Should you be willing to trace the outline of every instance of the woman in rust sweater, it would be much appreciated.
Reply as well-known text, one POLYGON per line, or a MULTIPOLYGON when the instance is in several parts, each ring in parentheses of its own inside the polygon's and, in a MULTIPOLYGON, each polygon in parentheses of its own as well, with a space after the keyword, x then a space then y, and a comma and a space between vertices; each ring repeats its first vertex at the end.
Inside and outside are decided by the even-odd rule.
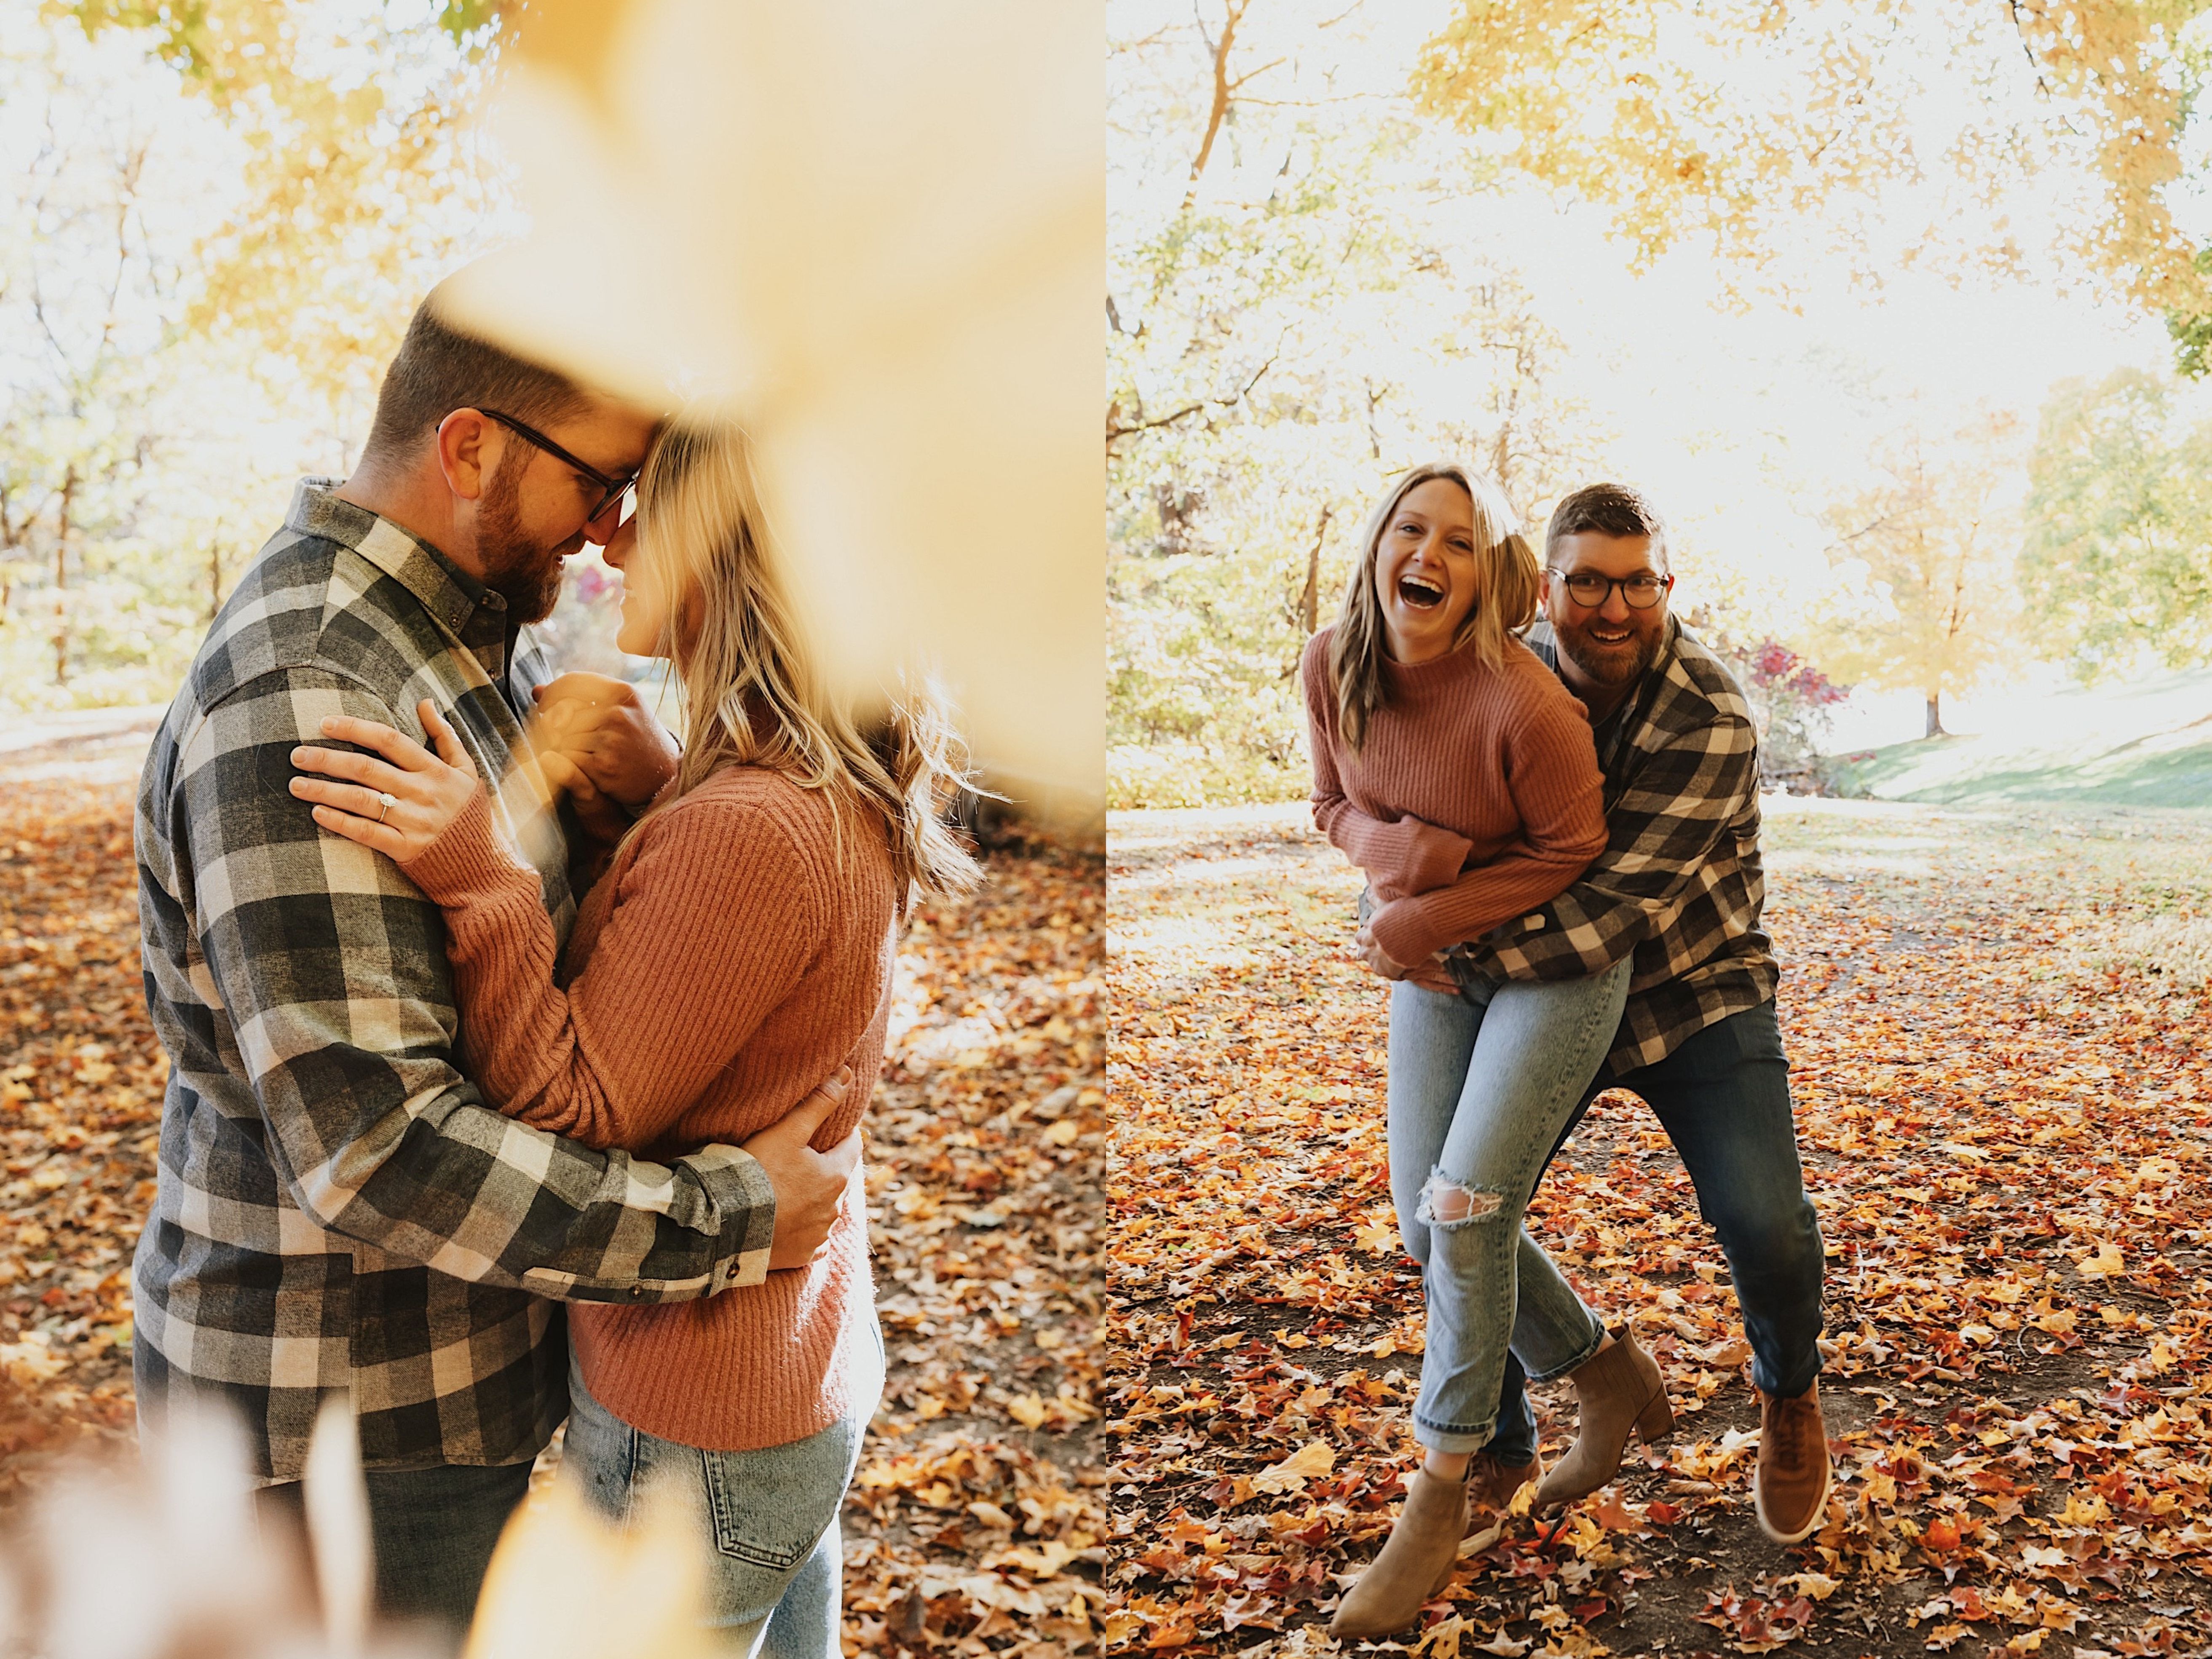
POLYGON ((1402 1238, 1423 1267, 1427 1337, 1413 1427, 1426 1454, 1384 1550, 1344 1598, 1331 1628, 1339 1636, 1382 1636, 1404 1627, 1450 1573, 1473 1499, 1502 1508, 1539 1469, 1478 1456, 1492 1436, 1508 1344, 1563 1358, 1542 1375, 1573 1376, 1584 1403, 1583 1438, 1573 1456, 1613 1471, 1630 1424, 1657 1433, 1668 1410, 1656 1370, 1626 1335, 1612 1337, 1521 1226, 1522 1213, 1555 1141, 1610 1046, 1624 1006, 1628 963, 1586 981, 1509 984, 1480 999, 1460 991, 1438 953, 1543 905, 1565 890, 1607 844, 1600 776, 1584 709, 1515 635, 1534 617, 1538 582, 1534 560, 1496 486, 1470 470, 1437 464, 1401 477, 1370 519, 1339 620, 1309 642, 1302 668, 1314 763, 1316 822, 1370 880, 1358 942, 1363 957, 1393 983, 1389 1008, 1388 1116, 1390 1177, 1402 1238), (1610 1413, 1597 1406, 1625 1390, 1631 1406, 1605 1462, 1610 1413))
MULTIPOLYGON (((813 1144, 825 1149, 845 1139, 865 1108, 884 1054, 898 923, 913 887, 945 894, 971 885, 977 872, 937 812, 958 774, 940 710, 913 697, 866 728, 823 685, 775 574, 741 436, 728 428, 676 426, 659 440, 641 478, 637 510, 605 550, 626 577, 619 646, 672 659, 684 685, 690 731, 675 779, 618 844, 562 947, 532 873, 499 842, 470 762, 433 704, 420 710, 437 757, 389 727, 349 720, 325 731, 384 757, 371 775, 322 751, 302 751, 302 763, 368 786, 295 779, 322 826, 387 854, 445 912, 469 1073, 502 1112, 588 1144, 661 1157, 741 1140, 786 1114, 841 1066, 854 1081, 813 1144)), ((567 1465, 603 1511, 620 1519, 647 1484, 680 1482, 712 1543, 711 1621, 748 1648, 828 1659, 838 1653, 838 1510, 883 1380, 868 1268, 864 1178, 857 1167, 827 1243, 810 1263, 702 1299, 655 1306, 574 1304, 567 1465)))

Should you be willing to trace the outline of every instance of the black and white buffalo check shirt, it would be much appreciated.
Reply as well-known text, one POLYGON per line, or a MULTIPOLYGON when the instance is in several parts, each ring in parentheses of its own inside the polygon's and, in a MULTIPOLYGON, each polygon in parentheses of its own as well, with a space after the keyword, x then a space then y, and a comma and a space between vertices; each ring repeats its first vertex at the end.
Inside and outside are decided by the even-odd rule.
MULTIPOLYGON (((1757 736, 1747 702, 1725 667, 1675 618, 1669 617, 1667 640, 1637 695, 1595 729, 1608 830, 1607 848, 1574 884, 1543 909, 1447 954, 1447 964, 1462 981, 1575 978, 1600 972, 1633 952, 1628 1003, 1607 1067, 1616 1077, 1660 1060, 1705 1026, 1772 1000, 1779 975, 1768 937, 1759 926, 1765 891, 1760 853, 1757 736)), ((1557 652, 1547 625, 1540 623, 1525 641, 1556 671, 1557 652)))
POLYGON ((565 1323, 553 1298, 657 1302, 690 1298, 764 1278, 774 1220, 774 1193, 757 1163, 738 1150, 714 1146, 665 1167, 588 1148, 503 1118, 454 1067, 458 1020, 440 913, 385 857, 318 828, 289 787, 291 749, 339 712, 384 721, 422 739, 416 703, 433 697, 469 746, 508 841, 540 872, 547 908, 564 932, 574 914, 559 825, 514 775, 525 739, 516 713, 544 670, 531 652, 515 660, 503 602, 395 525, 335 498, 331 481, 308 480, 211 628, 150 751, 136 822, 147 1001, 171 1061, 161 1136, 157 1197, 135 1259, 137 1384, 142 1421, 157 1431, 182 1395, 217 1397, 243 1413, 266 1481, 297 1480, 321 1399, 349 1389, 370 1468, 513 1464, 533 1458, 567 1411, 565 1323))

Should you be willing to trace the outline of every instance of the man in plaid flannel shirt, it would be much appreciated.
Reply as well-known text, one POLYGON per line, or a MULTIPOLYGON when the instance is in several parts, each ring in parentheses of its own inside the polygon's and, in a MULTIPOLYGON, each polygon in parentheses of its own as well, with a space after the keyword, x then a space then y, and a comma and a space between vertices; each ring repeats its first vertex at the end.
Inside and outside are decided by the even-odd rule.
MULTIPOLYGON (((1638 492, 1607 483, 1573 493, 1560 503, 1547 528, 1541 620, 1528 641, 1589 708, 1604 781, 1609 845, 1577 882, 1541 910, 1447 957, 1455 977, 1476 996, 1503 980, 1587 976, 1632 955, 1629 996, 1615 1045, 1565 1134, 1603 1089, 1628 1089, 1650 1103, 1679 1152, 1729 1261, 1764 1408, 1755 1504, 1759 1524, 1777 1541, 1796 1542, 1820 1523, 1828 1488, 1829 1462, 1817 1391, 1823 1251, 1816 1216, 1804 1191, 1775 1002, 1778 969, 1759 919, 1763 898, 1756 735, 1747 702, 1725 668, 1667 609, 1670 576, 1663 524, 1638 492)), ((1528 1352, 1509 1360, 1497 1435, 1477 1463, 1480 1477, 1510 1492, 1535 1471, 1535 1426, 1522 1387, 1524 1361, 1539 1370, 1542 1356, 1528 1352)))
MULTIPOLYGON (((212 626, 147 760, 136 819, 148 1004, 170 1058, 155 1203, 135 1256, 137 1388, 143 1431, 158 1436, 179 1406, 212 1398, 243 1416, 272 1515, 285 1513, 322 1401, 349 1394, 368 1473, 380 1607, 465 1627, 494 1540, 567 1407, 564 1298, 662 1302, 702 1297, 805 1261, 824 1237, 858 1145, 817 1156, 805 1146, 836 1086, 743 1149, 714 1146, 665 1165, 587 1147, 502 1118, 456 1067, 457 1013, 439 911, 386 859, 318 828, 290 788, 293 749, 342 713, 421 734, 417 703, 432 698, 467 744, 510 840, 541 875, 546 906, 563 930, 574 914, 562 826, 516 770, 534 692, 563 696, 519 630, 550 611, 562 558, 613 531, 653 422, 442 322, 432 298, 418 313, 387 376, 362 464, 345 485, 309 479, 212 626)), ((643 802, 673 769, 665 733, 612 682, 598 681, 595 708, 567 711, 577 760, 614 801, 643 802)))

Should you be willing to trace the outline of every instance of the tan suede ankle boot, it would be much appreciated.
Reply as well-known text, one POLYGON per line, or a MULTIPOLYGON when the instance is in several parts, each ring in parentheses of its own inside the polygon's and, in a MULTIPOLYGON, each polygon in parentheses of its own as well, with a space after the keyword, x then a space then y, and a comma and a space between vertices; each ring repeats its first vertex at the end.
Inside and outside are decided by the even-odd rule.
POLYGON ((1463 1483, 1437 1480, 1425 1470, 1416 1471, 1407 1481, 1407 1499, 1380 1554, 1345 1595, 1329 1626, 1329 1634, 1340 1639, 1391 1635, 1413 1623, 1424 1604, 1448 1583, 1466 1528, 1467 1505, 1463 1483))
POLYGON ((1540 1483, 1534 1502, 1539 1509, 1569 1504, 1606 1485, 1617 1473, 1631 1431, 1652 1445, 1670 1432, 1674 1419, 1659 1369, 1625 1328, 1613 1333, 1614 1342, 1567 1376, 1581 1407, 1577 1442, 1540 1483))

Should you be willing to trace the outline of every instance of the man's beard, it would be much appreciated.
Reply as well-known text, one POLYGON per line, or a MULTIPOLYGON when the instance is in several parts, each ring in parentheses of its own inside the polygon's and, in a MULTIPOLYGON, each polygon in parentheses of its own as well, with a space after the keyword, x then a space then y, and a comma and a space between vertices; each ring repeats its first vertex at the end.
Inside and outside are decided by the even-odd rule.
POLYGON ((562 587, 562 552, 568 550, 565 543, 549 550, 529 538, 523 530, 519 507, 519 478, 521 468, 505 457, 489 483, 478 518, 478 553, 483 567, 485 585, 505 599, 511 623, 520 625, 540 622, 551 614, 562 587))
POLYGON ((1554 624, 1553 633, 1557 647, 1590 681, 1615 690, 1638 684, 1655 664, 1665 637, 1665 628, 1634 634, 1629 642, 1634 646, 1632 655, 1620 645, 1601 652, 1577 629, 1571 631, 1554 624))

